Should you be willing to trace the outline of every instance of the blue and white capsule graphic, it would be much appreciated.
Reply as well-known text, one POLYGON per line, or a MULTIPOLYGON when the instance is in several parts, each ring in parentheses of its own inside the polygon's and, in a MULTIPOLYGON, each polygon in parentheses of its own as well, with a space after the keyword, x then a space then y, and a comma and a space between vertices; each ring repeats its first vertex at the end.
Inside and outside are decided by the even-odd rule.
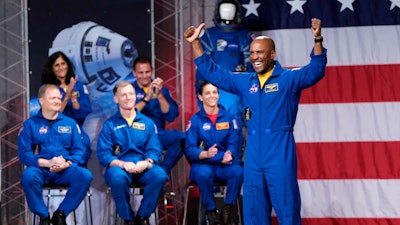
POLYGON ((88 85, 91 92, 106 92, 111 91, 114 85, 119 81, 124 79, 132 70, 132 63, 138 55, 138 51, 133 41, 105 27, 90 21, 83 21, 59 32, 53 41, 52 47, 49 50, 49 55, 57 51, 63 51, 70 59, 75 67, 75 72, 78 76, 78 80, 88 85))

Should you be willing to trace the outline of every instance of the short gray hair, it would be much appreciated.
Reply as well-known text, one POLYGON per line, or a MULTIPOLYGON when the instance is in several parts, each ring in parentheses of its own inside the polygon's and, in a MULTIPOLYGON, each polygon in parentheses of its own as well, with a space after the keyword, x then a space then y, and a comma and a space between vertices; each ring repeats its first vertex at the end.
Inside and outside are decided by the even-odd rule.
POLYGON ((126 81, 121 81, 119 82, 114 86, 113 91, 114 96, 115 96, 117 92, 120 87, 125 87, 129 85, 133 86, 130 82, 126 81))

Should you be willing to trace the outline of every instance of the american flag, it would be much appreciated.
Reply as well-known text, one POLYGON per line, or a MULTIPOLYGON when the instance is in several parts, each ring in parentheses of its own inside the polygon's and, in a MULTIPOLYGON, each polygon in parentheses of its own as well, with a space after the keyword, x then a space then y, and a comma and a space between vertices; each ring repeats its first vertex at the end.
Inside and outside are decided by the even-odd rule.
POLYGON ((295 127, 295 136, 299 161, 298 172, 302 203, 301 213, 304 225, 374 225, 378 224, 393 225, 400 225, 400 24, 400 0, 240 0, 244 17, 243 24, 258 34, 270 36, 275 40, 278 60, 286 67, 297 67, 307 64, 313 44, 313 35, 310 28, 311 17, 321 18, 322 24, 323 44, 328 50, 328 65, 325 78, 315 86, 303 92, 295 127))

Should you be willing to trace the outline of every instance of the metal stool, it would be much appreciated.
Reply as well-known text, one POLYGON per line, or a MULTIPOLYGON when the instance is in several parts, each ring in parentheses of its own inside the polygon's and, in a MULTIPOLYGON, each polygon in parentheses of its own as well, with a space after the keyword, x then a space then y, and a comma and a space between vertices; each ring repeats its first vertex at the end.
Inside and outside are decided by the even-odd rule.
MULTIPOLYGON (((47 201, 47 206, 49 206, 51 196, 52 197, 65 197, 65 193, 68 189, 68 186, 50 185, 45 185, 42 187, 43 191, 47 190, 47 195, 46 193, 47 201), (57 191, 58 189, 59 193, 60 194, 52 194, 51 191, 57 191)), ((86 215, 87 213, 87 207, 89 207, 89 217, 90 218, 86 217, 86 224, 89 225, 93 225, 92 212, 91 199, 92 194, 88 191, 85 199, 84 200, 84 204, 86 215), (87 204, 86 202, 86 198, 88 202, 87 204)), ((77 224, 76 219, 76 214, 75 210, 74 210, 71 216, 72 223, 75 225, 77 224)), ((36 223, 37 217, 36 219, 36 214, 33 214, 33 225, 37 224, 36 223)))
MULTIPOLYGON (((188 207, 189 195, 191 189, 197 188, 197 184, 193 181, 191 181, 187 187, 186 190, 185 200, 184 207, 185 205, 182 225, 186 225, 187 223, 187 211, 188 207)), ((226 182, 222 181, 214 181, 214 186, 215 188, 219 188, 220 191, 218 193, 214 193, 214 196, 217 198, 221 197, 225 198, 226 190, 226 186, 227 186, 226 182)), ((242 225, 241 210, 239 195, 236 202, 236 206, 238 217, 238 221, 237 225, 242 225)), ((202 214, 203 208, 202 210, 201 193, 200 196, 198 208, 198 220, 197 224, 200 225, 202 224, 202 214)))
MULTIPOLYGON (((173 216, 175 221, 175 225, 178 225, 177 212, 175 202, 175 194, 172 190, 171 192, 164 192, 163 202, 164 210, 164 216, 160 217, 157 209, 153 214, 154 216, 154 220, 155 224, 160 224, 164 220, 166 225, 170 224, 169 223, 168 216, 168 210, 173 208, 174 214, 173 216), (169 205, 168 202, 168 198, 170 198, 173 204, 169 205)), ((112 199, 111 190, 109 187, 106 194, 106 199, 104 209, 103 225, 107 225, 110 224, 109 218, 113 218, 113 224, 116 225, 122 224, 122 220, 117 216, 116 208, 114 207, 115 209, 113 217, 109 215, 109 208, 107 208, 111 205, 112 199)), ((130 186, 131 196, 131 201, 135 202, 134 201, 134 197, 142 195, 144 189, 144 185, 138 184, 133 184, 130 186)))
MULTIPOLYGON (((113 201, 110 188, 108 188, 106 195, 106 199, 104 209, 103 225, 109 225, 110 223, 109 218, 113 218, 113 224, 116 225, 123 224, 123 220, 117 215, 116 207, 114 206, 115 209, 113 217, 109 216, 109 205, 111 205, 112 201, 113 201)), ((130 187, 131 197, 131 201, 135 202, 134 201, 134 197, 142 195, 144 189, 144 185, 140 184, 131 184, 130 187)), ((155 224, 158 224, 158 220, 157 209, 153 214, 154 216, 155 224)), ((134 204, 133 207, 135 206, 134 204)))
POLYGON ((162 225, 161 224, 163 220, 165 225, 169 225, 169 217, 170 219, 171 215, 175 225, 178 225, 177 208, 175 200, 175 196, 176 196, 175 192, 173 190, 172 179, 171 182, 171 191, 165 191, 163 197, 163 216, 160 216, 160 212, 158 212, 158 224, 162 225), (169 210, 173 210, 173 214, 168 213, 169 210), (170 200, 171 204, 169 204, 169 200, 170 200))

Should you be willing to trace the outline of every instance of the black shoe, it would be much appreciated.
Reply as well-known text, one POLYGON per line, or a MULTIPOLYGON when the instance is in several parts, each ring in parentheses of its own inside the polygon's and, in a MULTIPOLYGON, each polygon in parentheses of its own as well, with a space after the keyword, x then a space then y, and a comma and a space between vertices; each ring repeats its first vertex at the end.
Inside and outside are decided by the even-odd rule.
POLYGON ((208 220, 208 224, 211 225, 221 225, 220 216, 218 210, 209 210, 211 211, 206 211, 206 220, 208 220))
POLYGON ((50 217, 45 217, 47 218, 40 219, 39 225, 50 225, 50 217))
POLYGON ((137 225, 150 225, 149 218, 147 217, 148 218, 137 216, 136 215, 135 222, 134 224, 137 225))
POLYGON ((124 225, 135 225, 134 221, 129 221, 125 220, 124 223, 124 225))
POLYGON ((226 225, 231 225, 233 224, 232 217, 232 213, 233 205, 229 204, 228 204, 224 205, 224 206, 222 210, 222 214, 223 224, 226 225))
POLYGON ((51 219, 51 223, 54 225, 67 225, 66 221, 66 217, 65 213, 59 210, 56 210, 53 214, 53 215, 51 219))

